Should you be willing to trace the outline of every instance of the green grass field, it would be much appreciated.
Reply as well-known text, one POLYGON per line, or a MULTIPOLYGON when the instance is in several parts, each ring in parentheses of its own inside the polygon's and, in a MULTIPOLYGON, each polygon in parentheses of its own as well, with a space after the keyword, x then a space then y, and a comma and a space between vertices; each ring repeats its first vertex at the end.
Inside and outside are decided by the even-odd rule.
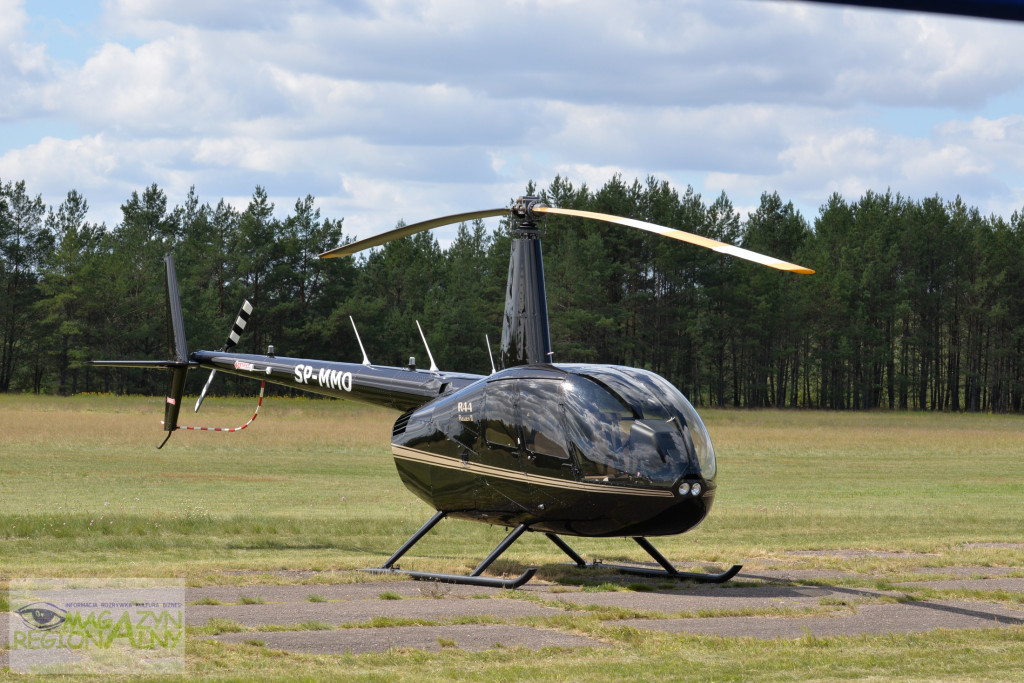
MULTIPOLYGON (((238 434, 178 432, 160 452, 162 398, 0 396, 0 581, 29 576, 183 576, 191 585, 289 580, 260 570, 301 569, 332 570, 377 566, 433 512, 400 484, 387 446, 395 413, 337 401, 269 398, 253 426, 238 434)), ((861 573, 869 586, 921 567, 986 566, 1024 567, 1024 417, 1012 416, 702 410, 719 457, 719 492, 709 520, 689 534, 656 540, 658 547, 679 565, 743 561, 748 568, 829 568, 861 573), (900 553, 807 553, 842 549, 900 553)), ((333 657, 269 654, 262 648, 189 643, 189 670, 207 676, 319 677, 343 672, 351 678, 429 680, 448 677, 488 680, 607 678, 805 679, 863 677, 880 667, 905 679, 1016 678, 1024 664, 1024 632, 1019 630, 767 642, 659 635, 606 627, 596 618, 550 626, 599 635, 623 646, 600 651, 502 651, 485 655, 452 651, 333 657)), ((403 568, 469 572, 505 533, 504 529, 446 520, 403 560, 403 568)), ((546 539, 527 534, 491 570, 517 572, 527 565, 540 565, 539 580, 557 581, 566 577, 565 557, 546 539)), ((256 400, 211 399, 195 421, 203 426, 236 426, 249 418, 256 400)), ((585 555, 609 560, 642 558, 633 543, 617 539, 575 539, 573 545, 585 555)))

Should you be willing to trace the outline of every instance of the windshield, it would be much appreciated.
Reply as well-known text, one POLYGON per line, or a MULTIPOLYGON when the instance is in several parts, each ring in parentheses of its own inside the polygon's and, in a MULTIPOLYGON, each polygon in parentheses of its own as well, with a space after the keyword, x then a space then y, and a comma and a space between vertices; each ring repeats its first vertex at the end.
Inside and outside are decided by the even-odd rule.
POLYGON ((692 441, 694 451, 703 477, 709 481, 715 479, 717 467, 714 450, 706 428, 695 409, 680 391, 659 375, 645 370, 613 366, 587 368, 586 373, 607 386, 624 399, 638 416, 646 420, 660 420, 674 425, 683 439, 692 441))
POLYGON ((670 430, 658 435, 641 420, 634 409, 592 379, 578 375, 570 375, 565 384, 565 406, 571 442, 578 456, 584 479, 617 482, 630 485, 645 484, 672 484, 686 471, 689 460, 681 433, 670 430))

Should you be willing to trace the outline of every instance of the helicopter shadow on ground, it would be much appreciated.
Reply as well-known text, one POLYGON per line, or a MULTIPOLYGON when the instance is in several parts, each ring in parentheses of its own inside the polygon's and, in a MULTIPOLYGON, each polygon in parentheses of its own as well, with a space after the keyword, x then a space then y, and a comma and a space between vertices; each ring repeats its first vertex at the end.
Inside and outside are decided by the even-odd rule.
MULTIPOLYGON (((790 580, 769 576, 740 572, 732 580, 721 583, 709 583, 677 578, 667 575, 663 577, 641 577, 598 567, 590 569, 578 569, 570 564, 565 564, 567 574, 560 577, 548 577, 551 581, 568 585, 592 586, 599 585, 620 586, 625 589, 646 593, 704 595, 758 596, 779 598, 792 597, 804 597, 825 592, 837 595, 847 595, 852 599, 882 596, 902 597, 906 594, 897 591, 835 585, 821 579, 807 580, 798 579, 790 580)), ((700 567, 704 572, 713 573, 717 568, 712 565, 700 567)), ((632 562, 639 568, 657 568, 648 564, 632 562)))
MULTIPOLYGON (((837 585, 846 575, 836 577, 836 584, 822 578, 808 579, 787 579, 777 574, 770 575, 740 572, 733 584, 710 585, 682 581, 678 587, 668 587, 664 581, 654 582, 653 587, 643 589, 641 596, 628 601, 633 609, 649 609, 666 614, 679 613, 694 614, 708 610, 721 611, 773 608, 804 609, 818 607, 827 607, 842 610, 869 603, 898 603, 904 608, 920 613, 920 620, 937 623, 970 620, 986 621, 1004 626, 1024 625, 1024 612, 1000 604, 987 602, 920 599, 900 590, 898 585, 891 590, 837 585), (763 582, 752 586, 752 581, 763 582)), ((621 599, 608 599, 585 597, 586 602, 610 605, 621 604, 621 599)), ((580 602, 580 594, 574 594, 568 601, 580 602)), ((625 587, 635 590, 636 586, 623 581, 625 587)), ((609 579, 614 586, 620 580, 609 579)), ((601 593, 582 594, 593 596, 601 593)))

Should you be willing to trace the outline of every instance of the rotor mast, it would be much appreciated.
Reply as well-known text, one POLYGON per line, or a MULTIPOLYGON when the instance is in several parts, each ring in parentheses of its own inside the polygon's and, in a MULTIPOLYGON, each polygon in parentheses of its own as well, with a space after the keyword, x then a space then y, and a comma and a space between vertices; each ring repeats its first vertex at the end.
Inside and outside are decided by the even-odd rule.
POLYGON ((500 352, 500 365, 504 368, 522 365, 546 363, 552 362, 552 355, 543 264, 541 251, 540 230, 537 224, 540 216, 534 209, 544 206, 538 197, 524 196, 515 201, 511 209, 511 224, 512 244, 509 265, 500 352))

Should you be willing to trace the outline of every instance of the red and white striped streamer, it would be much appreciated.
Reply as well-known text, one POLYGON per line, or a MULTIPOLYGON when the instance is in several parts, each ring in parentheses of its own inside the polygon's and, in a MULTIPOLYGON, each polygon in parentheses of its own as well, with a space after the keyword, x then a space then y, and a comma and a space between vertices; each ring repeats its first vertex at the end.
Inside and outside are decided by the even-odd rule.
POLYGON ((244 424, 238 427, 229 427, 231 428, 217 427, 185 426, 179 425, 177 429, 200 431, 227 432, 235 432, 243 430, 249 426, 256 419, 264 397, 265 382, 261 382, 258 404, 252 417, 244 424))

